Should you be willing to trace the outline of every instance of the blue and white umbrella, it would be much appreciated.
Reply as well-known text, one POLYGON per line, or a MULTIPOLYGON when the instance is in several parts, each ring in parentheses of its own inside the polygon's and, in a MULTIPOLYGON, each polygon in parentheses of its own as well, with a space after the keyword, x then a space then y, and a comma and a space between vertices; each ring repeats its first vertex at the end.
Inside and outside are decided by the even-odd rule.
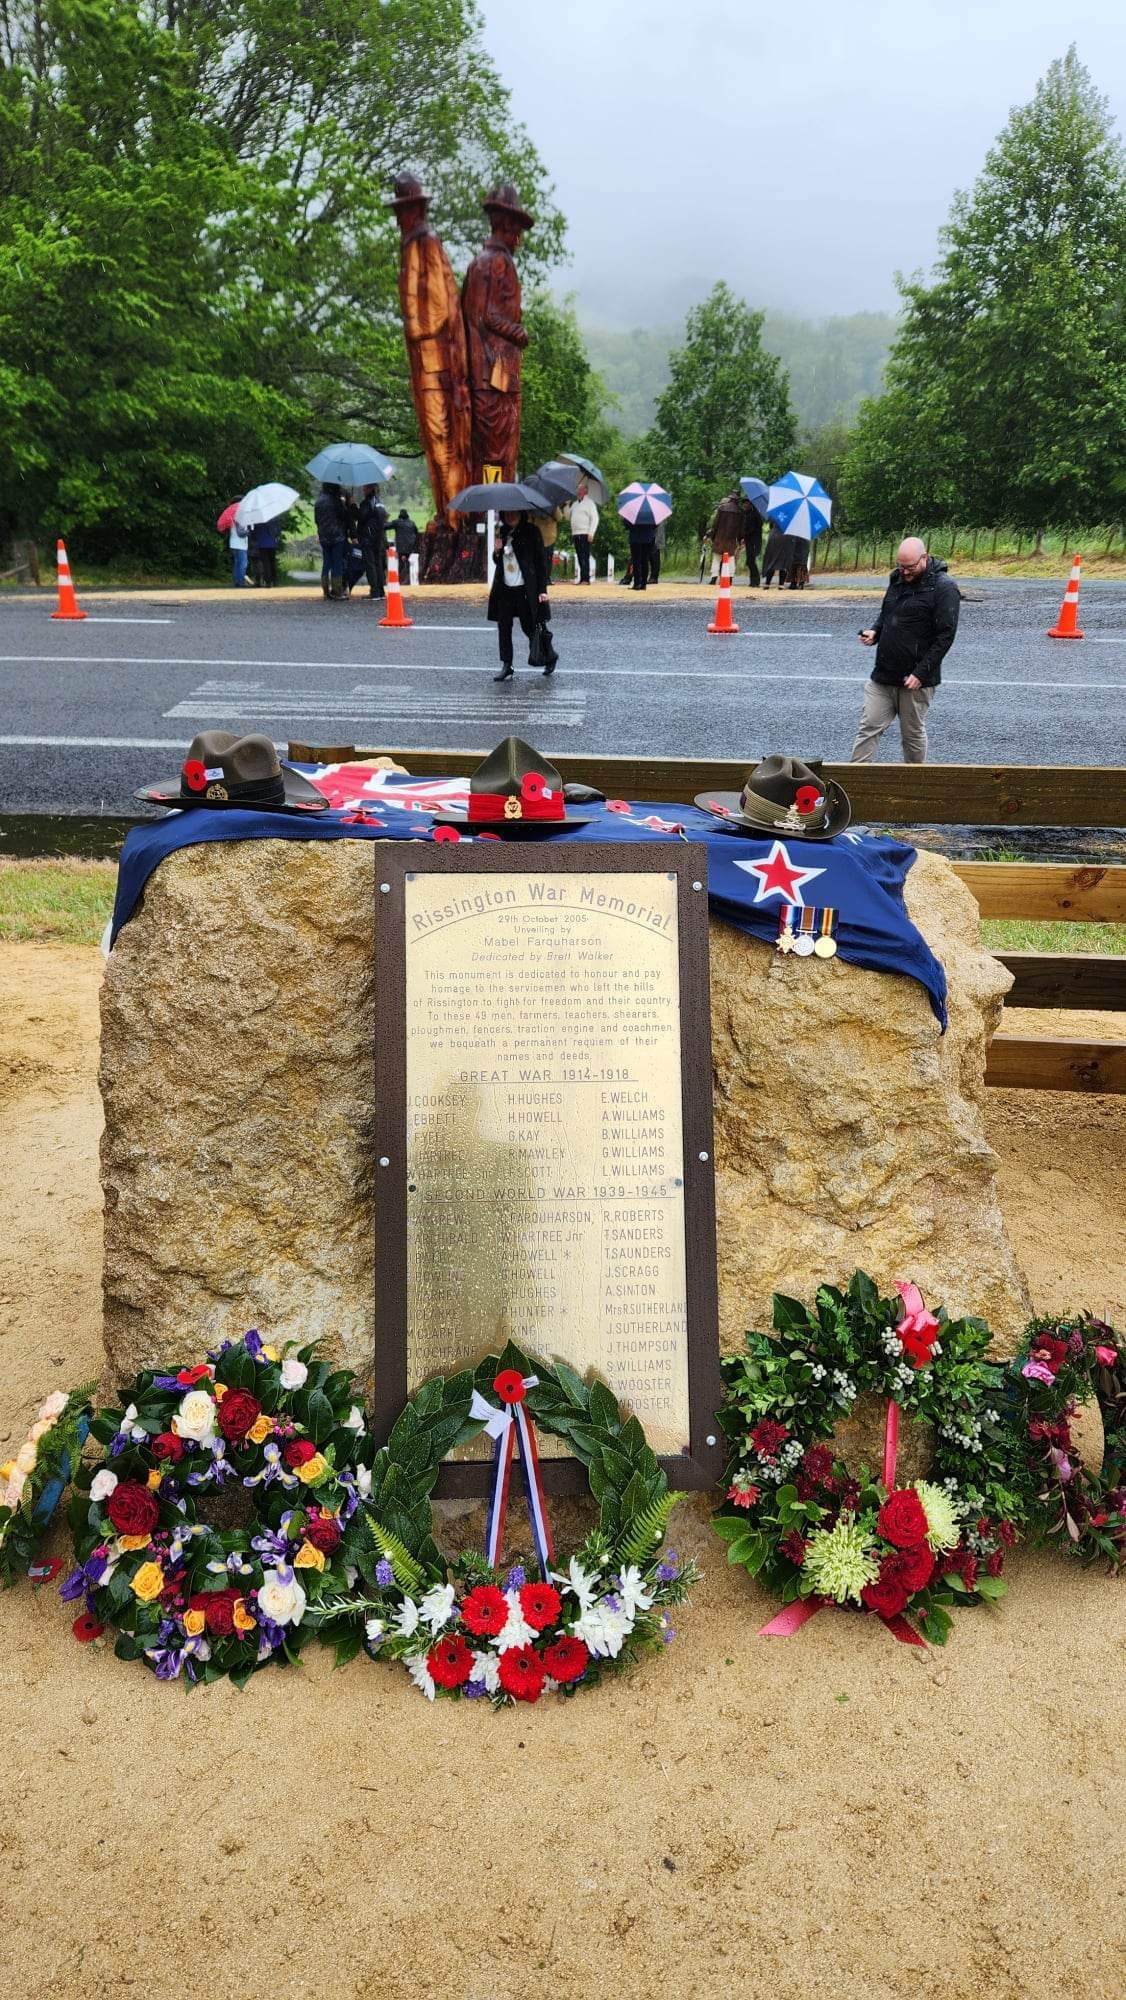
POLYGON ((349 487, 361 487, 368 484, 382 485, 393 476, 394 466, 385 456, 369 445, 356 442, 341 442, 322 448, 305 468, 316 478, 349 487))
POLYGON ((668 492, 655 484, 636 481, 626 487, 617 497, 617 512, 630 525, 658 524, 668 519, 672 511, 672 500, 668 492))
POLYGON ((830 526, 832 506, 830 497, 815 477, 790 470, 778 482, 770 486, 765 509, 767 516, 786 533, 811 541, 830 526))

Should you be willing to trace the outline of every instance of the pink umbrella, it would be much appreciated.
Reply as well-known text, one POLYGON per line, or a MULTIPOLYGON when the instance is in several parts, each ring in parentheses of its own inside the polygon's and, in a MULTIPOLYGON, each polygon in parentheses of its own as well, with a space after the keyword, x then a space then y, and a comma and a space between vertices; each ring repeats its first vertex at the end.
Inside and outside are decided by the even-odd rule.
POLYGON ((617 496, 617 512, 629 525, 658 524, 668 519, 672 511, 672 500, 668 492, 657 485, 634 481, 617 496))
POLYGON ((221 533, 227 532, 233 523, 240 502, 236 501, 229 504, 218 517, 216 524, 217 531, 221 533))

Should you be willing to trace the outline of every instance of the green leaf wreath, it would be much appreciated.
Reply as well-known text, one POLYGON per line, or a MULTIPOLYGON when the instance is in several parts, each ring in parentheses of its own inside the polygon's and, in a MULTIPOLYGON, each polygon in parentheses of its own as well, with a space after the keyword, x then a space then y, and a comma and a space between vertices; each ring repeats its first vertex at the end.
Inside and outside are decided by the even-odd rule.
MULTIPOLYGON (((535 1701, 544 1690, 574 1691, 672 1640, 668 1607, 683 1601, 697 1576, 696 1566, 662 1550, 669 1515, 677 1501, 636 1417, 624 1417, 614 1396, 600 1380, 588 1383, 563 1362, 548 1366, 509 1344, 499 1356, 486 1357, 474 1371, 428 1381, 405 1406, 371 1468, 371 1491, 362 1521, 372 1546, 355 1554, 357 1569, 377 1602, 366 1609, 365 1641, 372 1655, 402 1659, 419 1689, 432 1701, 439 1694, 494 1702, 535 1701), (599 1511, 599 1524, 568 1562, 536 1581, 522 1560, 500 1571, 472 1552, 449 1564, 435 1541, 431 1498, 442 1462, 455 1447, 481 1434, 482 1422, 471 1417, 474 1389, 489 1401, 507 1371, 536 1379, 523 1401, 536 1428, 563 1439, 585 1468, 599 1511)), ((341 1643, 344 1658, 357 1642, 349 1633, 341 1643)))
POLYGON ((1104 1560, 1112 1570, 1126 1566, 1126 1337, 1105 1322, 1085 1313, 1077 1316, 1037 1318, 1030 1323, 1012 1368, 1011 1391, 1015 1402, 1016 1476, 1029 1533, 1087 1561, 1104 1560), (1070 1425, 1082 1403, 1097 1402, 1105 1429, 1103 1461, 1099 1472, 1087 1468, 1076 1451, 1070 1425))
POLYGON ((746 1335, 746 1353, 722 1360, 727 1397, 720 1421, 731 1444, 727 1494, 713 1524, 728 1546, 728 1561, 743 1566, 786 1604, 810 1597, 892 1618, 909 1613, 935 1644, 949 1636, 951 1608, 1003 1595, 1002 1567, 1022 1508, 1010 1474, 1004 1366, 986 1359, 990 1333, 982 1320, 910 1312, 905 1298, 883 1298, 871 1278, 858 1270, 844 1290, 823 1285, 812 1308, 781 1294, 773 1300, 774 1339, 754 1330, 746 1335), (852 1474, 831 1446, 834 1428, 865 1390, 898 1404, 902 1422, 924 1421, 935 1429, 935 1461, 932 1477, 887 1490, 880 1465, 852 1474))

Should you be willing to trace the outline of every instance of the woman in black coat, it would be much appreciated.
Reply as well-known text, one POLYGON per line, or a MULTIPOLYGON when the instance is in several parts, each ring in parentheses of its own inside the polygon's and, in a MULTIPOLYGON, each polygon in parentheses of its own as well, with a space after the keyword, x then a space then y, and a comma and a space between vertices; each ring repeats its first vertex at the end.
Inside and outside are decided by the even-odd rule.
POLYGON ((539 531, 524 512, 504 512, 498 525, 494 547, 494 571, 487 612, 488 620, 497 624, 501 671, 493 678, 499 682, 513 676, 513 626, 518 621, 530 644, 538 624, 543 629, 546 663, 543 670, 546 676, 554 672, 557 657, 551 638, 548 608, 548 554, 539 531))

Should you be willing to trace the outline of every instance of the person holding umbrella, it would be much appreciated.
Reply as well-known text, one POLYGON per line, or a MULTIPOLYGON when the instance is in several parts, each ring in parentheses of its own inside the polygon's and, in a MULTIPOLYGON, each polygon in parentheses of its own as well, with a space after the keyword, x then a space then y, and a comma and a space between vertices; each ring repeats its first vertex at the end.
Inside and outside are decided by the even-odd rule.
POLYGON ((325 599, 343 600, 345 594, 344 575, 348 544, 348 521, 343 491, 336 481, 324 481, 314 505, 314 518, 317 535, 322 551, 322 592, 325 599))
POLYGON ((768 495, 767 486, 761 479, 745 477, 739 480, 744 499, 742 531, 748 570, 748 588, 759 588, 761 579, 758 565, 763 543, 763 521, 768 495))
POLYGON ((358 511, 358 532, 371 599, 383 599, 385 592, 388 514, 381 502, 379 485, 365 483, 358 511))
POLYGON ((592 542, 599 526, 599 515, 597 506, 589 491, 589 483, 585 478, 579 485, 577 495, 570 509, 570 525, 572 540, 578 564, 580 584, 590 584, 590 563, 592 542))
POLYGON ((650 565, 655 547, 657 523, 667 520, 672 512, 671 496, 656 484, 634 481, 617 496, 618 514, 627 523, 634 590, 643 590, 647 587, 650 565))
POLYGON ((535 665, 534 642, 538 631, 543 633, 544 676, 553 674, 558 659, 551 639, 548 609, 549 559, 541 532, 533 525, 527 510, 505 509, 500 516, 493 548, 494 571, 487 612, 488 621, 497 624, 500 670, 493 678, 499 683, 513 677, 513 626, 518 621, 529 642, 529 665, 535 665))

